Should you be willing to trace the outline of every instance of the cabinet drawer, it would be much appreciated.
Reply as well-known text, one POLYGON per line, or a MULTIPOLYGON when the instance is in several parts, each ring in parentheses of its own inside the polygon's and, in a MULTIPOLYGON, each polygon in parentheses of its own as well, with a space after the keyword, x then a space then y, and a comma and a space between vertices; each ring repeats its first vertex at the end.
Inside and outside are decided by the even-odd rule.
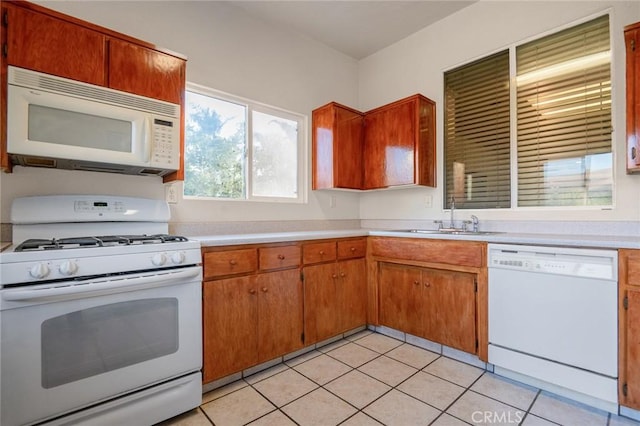
POLYGON ((619 264, 620 278, 621 282, 628 285, 636 286, 640 285, 640 250, 621 250, 620 253, 620 266, 619 264))
POLYGON ((339 241, 337 245, 338 259, 345 259, 365 257, 366 253, 366 239, 359 239, 356 240, 339 241))
POLYGON ((336 259, 336 245, 335 240, 331 242, 325 242, 305 244, 303 247, 303 264, 310 264, 319 263, 327 261, 332 261, 336 259))
POLYGON ((261 270, 279 269, 289 267, 298 266, 300 263, 300 246, 283 246, 279 247, 259 248, 259 264, 261 270))
POLYGON ((397 259, 411 260, 435 263, 448 264, 459 266, 482 267, 486 266, 486 243, 429 239, 416 239, 373 237, 371 240, 371 251, 373 256, 397 259))
POLYGON ((234 250, 204 253, 204 279, 215 277, 235 274, 248 273, 257 270, 258 262, 256 249, 242 249, 238 250, 234 250))

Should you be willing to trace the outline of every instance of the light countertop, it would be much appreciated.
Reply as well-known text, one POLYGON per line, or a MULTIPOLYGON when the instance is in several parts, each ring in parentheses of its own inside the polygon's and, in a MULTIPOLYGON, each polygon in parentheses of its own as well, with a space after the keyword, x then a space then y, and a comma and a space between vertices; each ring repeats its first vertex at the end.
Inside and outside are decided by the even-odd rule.
POLYGON ((369 236, 403 237, 408 238, 464 240, 506 244, 523 244, 563 246, 616 249, 621 248, 640 249, 640 237, 630 236, 547 234, 501 233, 470 235, 440 234, 436 233, 426 234, 387 230, 355 229, 351 230, 329 230, 325 231, 262 233, 200 236, 190 236, 189 238, 201 242, 202 247, 266 243, 352 237, 369 236))

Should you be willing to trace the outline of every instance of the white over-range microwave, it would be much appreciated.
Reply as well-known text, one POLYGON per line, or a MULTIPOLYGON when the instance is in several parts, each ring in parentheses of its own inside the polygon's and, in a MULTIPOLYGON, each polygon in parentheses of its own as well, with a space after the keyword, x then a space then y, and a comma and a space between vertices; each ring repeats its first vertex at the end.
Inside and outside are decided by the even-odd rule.
POLYGON ((111 89, 10 66, 8 70, 7 122, 7 149, 13 163, 19 165, 109 172, 130 174, 163 176, 178 169, 180 164, 180 105, 149 98, 111 89))

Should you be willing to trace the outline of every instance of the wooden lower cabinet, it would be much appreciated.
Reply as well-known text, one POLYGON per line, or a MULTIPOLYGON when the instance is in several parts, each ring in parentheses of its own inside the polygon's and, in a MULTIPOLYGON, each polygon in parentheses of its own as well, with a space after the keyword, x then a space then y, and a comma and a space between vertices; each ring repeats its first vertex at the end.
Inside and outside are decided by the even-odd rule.
POLYGON ((365 238, 344 238, 318 241, 256 244, 228 247, 208 247, 203 249, 203 381, 207 383, 298 350, 302 347, 367 324, 366 242, 365 238))
POLYGON ((414 335, 423 336, 423 331, 421 316, 424 311, 424 301, 422 285, 422 270, 418 268, 388 263, 379 263, 379 324, 414 335))
POLYGON ((302 348, 303 344, 302 338, 303 328, 303 294, 299 268, 277 272, 265 273, 256 276, 256 291, 258 295, 258 363, 266 361, 302 348))
POLYGON ((399 264, 380 262, 379 267, 379 318, 380 324, 470 353, 477 353, 476 326, 476 275, 472 273, 425 268, 399 264))
POLYGON ((309 344, 324 340, 349 330, 366 324, 366 259, 354 259, 304 267, 305 344, 309 344))
POLYGON ((302 348, 303 344, 303 294, 299 268, 227 278, 203 282, 203 379, 205 383, 237 372, 302 348))
POLYGON ((619 404, 640 411, 640 250, 629 250, 619 250, 619 377, 619 404))
POLYGON ((258 329, 257 324, 258 312, 257 293, 254 275, 207 282, 203 283, 203 354, 203 378, 204 382, 209 382, 218 378, 234 373, 257 363, 257 341, 258 329))

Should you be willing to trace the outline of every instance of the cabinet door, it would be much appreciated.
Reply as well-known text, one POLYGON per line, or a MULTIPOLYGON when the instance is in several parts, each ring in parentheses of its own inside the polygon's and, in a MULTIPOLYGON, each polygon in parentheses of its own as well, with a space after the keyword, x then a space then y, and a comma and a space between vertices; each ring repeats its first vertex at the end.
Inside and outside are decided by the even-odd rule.
POLYGON ((424 337, 430 340, 471 353, 476 353, 476 318, 475 275, 470 273, 425 269, 422 278, 425 302, 424 313, 424 337))
POLYGON ((640 24, 631 27, 625 31, 626 59, 626 122, 627 144, 627 171, 635 173, 640 171, 640 24))
POLYGON ((303 319, 303 295, 299 269, 291 269, 283 271, 261 274, 256 277, 256 285, 259 293, 258 314, 258 346, 259 362, 267 361, 287 353, 292 352, 302 347, 303 319))
POLYGON ((394 103, 365 114, 365 188, 370 189, 415 183, 415 160, 414 162, 416 139, 416 100, 406 101, 407 102, 394 103))
POLYGON ((253 277, 241 277, 207 282, 203 283, 203 316, 204 382, 208 382, 242 370, 258 362, 257 356, 258 350, 257 345, 258 291, 253 277))
POLYGON ((97 85, 104 85, 106 81, 105 38, 102 34, 79 25, 24 8, 6 4, 7 9, 7 64, 97 85))
POLYGON ((367 301, 366 264, 365 259, 356 259, 358 260, 343 261, 337 262, 339 287, 340 308, 342 331, 350 330, 360 326, 366 325, 367 311, 367 301))
POLYGON ((330 263, 305 267, 303 271, 304 275, 304 313, 305 343, 308 344, 324 340, 341 332, 340 318, 337 314, 339 308, 337 294, 337 287, 338 275, 335 268, 335 263, 330 263))
POLYGON ((363 184, 363 117, 362 113, 336 103, 331 103, 312 111, 312 142, 313 162, 312 189, 342 188, 361 189, 363 184))
POLYGON ((424 308, 424 302, 422 294, 422 274, 420 268, 386 263, 379 263, 379 318, 380 324, 418 336, 423 336, 422 316, 424 308))
POLYGON ((334 161, 334 181, 335 187, 340 188, 361 189, 363 186, 363 115, 355 111, 345 108, 338 107, 336 110, 336 132, 337 136, 333 142, 335 154, 334 161))
POLYGON ((627 392, 626 396, 621 396, 623 399, 623 405, 635 408, 640 408, 640 289, 630 289, 627 291, 628 305, 626 313, 626 349, 625 353, 626 359, 624 367, 626 370, 626 378, 627 392))
POLYGON ((109 76, 108 87, 177 104, 181 103, 185 87, 185 60, 121 40, 110 38, 109 43, 109 76))

